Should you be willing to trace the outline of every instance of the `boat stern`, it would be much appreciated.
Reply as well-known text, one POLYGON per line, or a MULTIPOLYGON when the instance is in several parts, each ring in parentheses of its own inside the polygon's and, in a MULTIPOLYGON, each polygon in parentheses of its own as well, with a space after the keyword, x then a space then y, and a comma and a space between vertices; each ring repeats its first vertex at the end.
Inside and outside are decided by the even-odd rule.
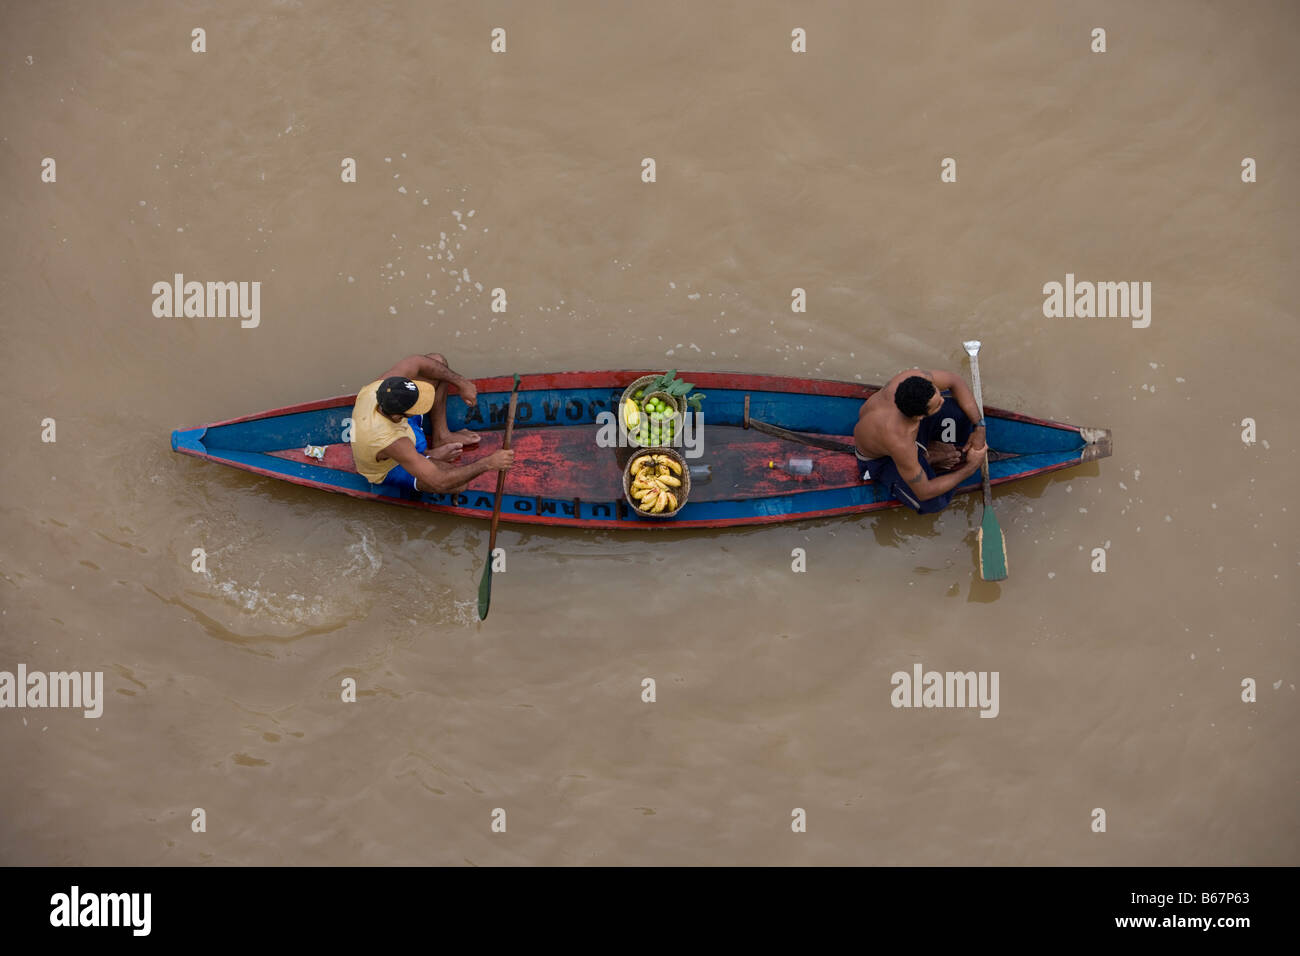
POLYGON ((1113 450, 1111 429, 1101 428, 1080 428, 1079 433, 1086 443, 1080 452, 1080 463, 1095 461, 1111 456, 1113 450))

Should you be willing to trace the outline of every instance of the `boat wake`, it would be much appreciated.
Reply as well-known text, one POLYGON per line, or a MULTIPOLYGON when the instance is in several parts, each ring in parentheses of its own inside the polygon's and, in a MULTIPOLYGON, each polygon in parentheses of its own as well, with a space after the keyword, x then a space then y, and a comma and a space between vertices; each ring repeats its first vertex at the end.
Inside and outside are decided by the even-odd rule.
POLYGON ((339 542, 301 541, 301 550, 288 551, 271 547, 265 532, 234 541, 208 554, 208 570, 196 576, 201 583, 188 586, 186 606, 206 618, 205 626, 215 637, 241 644, 264 642, 285 643, 338 629, 369 616, 376 596, 372 583, 384 565, 371 530, 359 522, 349 522, 328 536, 332 538, 342 529, 352 540, 339 548, 339 542))

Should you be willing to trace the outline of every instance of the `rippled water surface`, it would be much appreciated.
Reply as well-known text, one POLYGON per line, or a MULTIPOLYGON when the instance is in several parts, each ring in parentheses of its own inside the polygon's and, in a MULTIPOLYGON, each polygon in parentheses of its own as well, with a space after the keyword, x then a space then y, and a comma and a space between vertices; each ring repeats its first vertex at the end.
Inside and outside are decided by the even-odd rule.
POLYGON ((653 4, 302 3, 237 1, 219 5, 16 3, 0 5, 0 170, 3 174, 0 580, 0 670, 102 670, 107 701, 98 721, 67 710, 0 710, 0 863, 342 863, 1297 864, 1295 385, 1297 8, 1292 4, 653 4), (680 536, 510 528, 487 623, 474 610, 488 527, 303 489, 171 453, 169 430, 356 390, 408 353, 441 350, 465 375, 639 367, 751 371, 880 383, 907 366, 967 370, 961 340, 978 337, 987 402, 1115 432, 1114 457, 998 492, 1012 575, 1001 587, 977 581, 974 496, 933 518, 902 513, 680 536), (153 318, 151 284, 179 272, 199 281, 262 281, 261 322, 153 318), (1000 713, 891 707, 890 675, 924 667, 1000 673, 1000 713), (1044 318, 1042 285, 1065 278, 1152 282, 1152 321, 1044 318), (338 181, 343 156, 358 160, 358 183, 338 181), (494 26, 507 28, 508 53, 488 52, 494 26), (489 311, 492 288, 508 289, 509 312, 489 311), (790 833, 792 808, 808 811, 808 833, 790 833), (790 312, 792 288, 807 289, 808 313, 790 312), (789 52, 793 28, 807 30, 808 53, 789 52), (1109 49, 1090 53, 1089 30, 1101 25, 1109 49), (658 182, 640 182, 642 158, 656 158, 658 182), (940 183, 942 158, 957 160, 957 182, 940 183), (1257 160, 1258 182, 1241 182, 1242 157, 1257 160), (508 811, 506 835, 488 830, 496 807, 508 811), (206 808, 207 833, 190 831, 192 808, 206 808), (190 52, 190 30, 202 26, 208 52, 190 52), (44 157, 57 160, 57 183, 40 182, 44 157), (807 573, 791 572, 792 548, 806 549, 807 573), (41 442, 42 419, 56 419, 57 442, 41 442), (643 678, 657 681, 657 702, 641 702, 643 678))

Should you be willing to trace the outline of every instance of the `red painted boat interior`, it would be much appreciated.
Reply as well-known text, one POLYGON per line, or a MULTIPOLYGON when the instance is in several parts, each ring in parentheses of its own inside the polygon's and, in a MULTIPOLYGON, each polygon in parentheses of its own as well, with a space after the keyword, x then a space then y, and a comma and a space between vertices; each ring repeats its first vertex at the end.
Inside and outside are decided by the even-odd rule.
MULTIPOLYGON (((710 465, 710 479, 693 481, 691 501, 733 500, 767 497, 775 494, 850 486, 861 481, 861 468, 852 454, 815 448, 738 427, 714 426, 708 430, 702 457, 688 461, 689 465, 710 465), (790 458, 812 459, 814 471, 805 477, 788 474, 781 466, 790 458)), ((597 447, 596 425, 586 426, 525 428, 516 427, 512 443, 517 453, 515 465, 508 474, 512 494, 601 501, 622 496, 622 470, 634 449, 597 447)), ((324 467, 355 472, 350 445, 341 443, 325 446, 324 467)), ((500 448, 502 432, 484 431, 480 444, 462 454, 461 464, 500 448)), ((275 457, 317 465, 300 447, 272 452, 275 457)), ((470 490, 495 491, 495 473, 481 475, 470 484, 470 490)))

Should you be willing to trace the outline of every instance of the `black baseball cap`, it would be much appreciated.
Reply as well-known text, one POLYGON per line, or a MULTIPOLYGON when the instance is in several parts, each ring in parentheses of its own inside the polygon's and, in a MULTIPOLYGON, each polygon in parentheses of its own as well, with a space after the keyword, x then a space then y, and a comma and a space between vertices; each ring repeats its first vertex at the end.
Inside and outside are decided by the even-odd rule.
POLYGON ((435 386, 425 382, 416 382, 400 376, 393 376, 382 381, 377 390, 377 402, 383 414, 423 415, 432 408, 435 398, 435 386))

